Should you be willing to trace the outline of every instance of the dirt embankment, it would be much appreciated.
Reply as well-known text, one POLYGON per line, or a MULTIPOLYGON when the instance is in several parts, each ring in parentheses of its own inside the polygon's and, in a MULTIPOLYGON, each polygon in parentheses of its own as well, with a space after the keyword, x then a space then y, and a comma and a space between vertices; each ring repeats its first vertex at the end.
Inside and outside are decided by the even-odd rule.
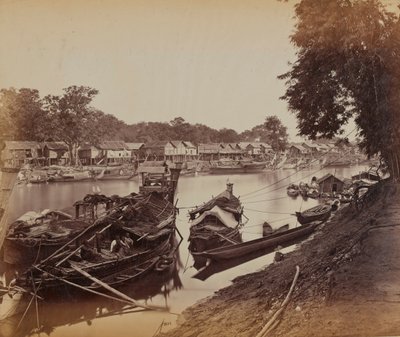
POLYGON ((369 205, 359 212, 350 207, 342 209, 332 220, 321 227, 311 240, 304 243, 298 250, 286 255, 282 261, 272 264, 262 271, 236 278, 231 286, 218 291, 211 297, 185 310, 180 320, 180 326, 162 336, 196 337, 217 336, 255 337, 278 309, 289 291, 298 264, 300 268, 300 274, 290 301, 283 313, 279 318, 279 325, 267 336, 371 336, 400 334, 400 185, 393 185, 386 183, 369 205))

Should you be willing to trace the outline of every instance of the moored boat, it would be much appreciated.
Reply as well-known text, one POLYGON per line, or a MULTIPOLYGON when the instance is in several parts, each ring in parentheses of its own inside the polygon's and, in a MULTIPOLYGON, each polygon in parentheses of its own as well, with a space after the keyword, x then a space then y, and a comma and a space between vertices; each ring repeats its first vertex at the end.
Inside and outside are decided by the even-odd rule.
POLYGON ((296 212, 297 220, 298 220, 300 224, 304 225, 315 221, 323 221, 328 220, 331 214, 331 205, 324 204, 326 205, 318 205, 302 212, 296 212))
POLYGON ((192 251, 200 251, 234 242, 241 242, 241 236, 239 230, 242 225, 242 207, 240 201, 233 194, 233 184, 228 183, 226 190, 199 207, 190 211, 189 214, 191 219, 189 240, 190 242, 189 249, 192 251))
POLYGON ((290 184, 287 189, 287 194, 292 197, 296 197, 300 194, 299 187, 299 186, 294 184, 290 184))
POLYGON ((176 250, 175 229, 175 215, 176 209, 173 204, 173 197, 179 176, 180 168, 171 169, 171 181, 162 183, 166 189, 159 188, 148 191, 142 189, 140 194, 132 194, 119 200, 117 206, 107 211, 105 215, 96 220, 91 226, 78 234, 52 254, 29 269, 17 281, 19 286, 29 288, 33 286, 33 290, 39 287, 44 291, 54 289, 62 285, 68 287, 87 289, 93 286, 93 282, 99 285, 110 283, 116 284, 135 279, 156 266, 157 262, 170 256, 176 250))
MULTIPOLYGON (((32 212, 12 223, 8 229, 3 247, 5 263, 28 265, 46 258, 68 242, 76 235, 82 234, 81 240, 91 236, 101 224, 103 220, 116 215, 123 216, 124 210, 129 211, 129 207, 135 207, 141 211, 148 211, 152 214, 156 212, 159 221, 166 219, 174 208, 172 202, 180 170, 173 176, 163 177, 163 186, 140 186, 140 195, 134 193, 125 197, 114 196, 108 197, 96 194, 88 195, 82 200, 77 201, 68 211, 68 213, 57 211, 46 211, 39 214, 32 212), (146 207, 146 203, 152 203, 151 211, 146 207)), ((146 227, 145 220, 141 222, 142 226, 137 227, 133 232, 146 227)), ((146 176, 145 182, 151 178, 151 174, 146 176)), ((150 233, 148 238, 153 238, 154 234, 150 233)), ((134 227, 132 223, 124 227, 134 227)))
POLYGON ((210 173, 215 174, 230 174, 251 173, 257 173, 263 171, 267 167, 267 162, 260 162, 248 160, 221 160, 210 166, 210 173))
POLYGON ((217 260, 228 260, 247 255, 257 251, 277 246, 286 242, 301 238, 310 234, 314 231, 318 224, 311 224, 307 226, 303 226, 276 233, 274 234, 250 241, 229 245, 222 247, 216 248, 201 252, 193 252, 192 255, 217 260))
POLYGON ((114 167, 110 166, 111 167, 106 167, 102 169, 100 173, 95 175, 94 178, 96 180, 118 180, 131 179, 134 175, 135 177, 136 172, 134 168, 125 166, 118 166, 114 167))

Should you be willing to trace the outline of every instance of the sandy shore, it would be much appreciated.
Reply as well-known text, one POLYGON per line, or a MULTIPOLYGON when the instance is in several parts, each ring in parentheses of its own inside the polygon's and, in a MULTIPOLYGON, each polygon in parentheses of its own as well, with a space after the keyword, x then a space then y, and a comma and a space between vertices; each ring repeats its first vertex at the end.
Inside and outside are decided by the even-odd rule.
POLYGON ((379 336, 400 335, 400 185, 393 185, 386 183, 372 201, 359 212, 349 206, 340 210, 332 220, 322 225, 313 237, 301 245, 300 249, 286 255, 282 261, 274 263, 261 271, 236 278, 230 287, 219 290, 211 297, 206 299, 185 310, 179 320, 179 326, 162 336, 187 337, 226 336, 255 337, 279 308, 287 295, 296 271, 296 266, 300 266, 300 274, 289 302, 282 314, 277 318, 274 329, 265 336, 379 336))

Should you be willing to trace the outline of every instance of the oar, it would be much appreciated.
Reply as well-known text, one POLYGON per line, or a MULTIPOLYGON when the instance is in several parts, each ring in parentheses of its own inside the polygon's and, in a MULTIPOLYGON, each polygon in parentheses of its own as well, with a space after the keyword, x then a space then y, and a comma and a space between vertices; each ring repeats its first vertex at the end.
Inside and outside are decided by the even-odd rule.
POLYGON ((40 268, 36 266, 32 266, 35 268, 40 271, 40 272, 45 273, 49 276, 60 281, 69 285, 80 289, 84 291, 104 297, 110 299, 123 303, 132 305, 133 303, 129 301, 111 296, 94 290, 69 281, 57 276, 52 274, 47 271, 45 271, 40 268))
POLYGON ((75 265, 71 265, 72 270, 73 269, 84 276, 88 278, 97 284, 108 290, 117 296, 130 302, 138 307, 141 307, 145 309, 161 310, 165 309, 164 308, 153 306, 149 306, 138 302, 127 295, 110 286, 106 283, 102 281, 91 275, 77 266, 75 265))

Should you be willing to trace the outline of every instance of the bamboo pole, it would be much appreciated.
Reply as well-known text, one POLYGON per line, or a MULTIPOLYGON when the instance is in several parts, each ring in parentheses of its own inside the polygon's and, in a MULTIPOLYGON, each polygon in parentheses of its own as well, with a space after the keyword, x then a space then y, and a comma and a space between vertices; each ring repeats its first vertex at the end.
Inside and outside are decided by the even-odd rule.
POLYGON ((12 193, 18 173, 18 171, 11 171, 3 170, 0 174, 1 174, 0 187, 0 248, 2 247, 9 225, 8 221, 9 199, 12 193))
POLYGON ((69 281, 57 276, 52 274, 47 271, 45 271, 40 268, 36 266, 33 267, 43 273, 45 273, 49 276, 58 280, 73 287, 75 287, 84 291, 110 299, 126 304, 128 304, 132 305, 134 304, 130 301, 119 298, 105 294, 89 288, 80 285, 69 281))
POLYGON ((123 206, 121 205, 117 205, 107 213, 101 217, 97 219, 94 223, 85 229, 72 239, 68 242, 58 249, 52 254, 40 262, 39 266, 40 265, 46 262, 51 259, 59 253, 64 249, 74 242, 79 238, 89 231, 89 230, 94 228, 96 226, 102 221, 106 219, 107 217, 111 215, 110 213, 117 208, 123 206))
MULTIPOLYGON (((61 260, 54 266, 58 267, 59 266, 77 252, 83 247, 83 244, 81 244, 74 250, 69 254, 61 260)), ((112 224, 109 224, 101 230, 102 231, 97 232, 88 239, 88 243, 96 237, 96 235, 100 234, 106 230, 111 227, 112 224)))
POLYGON ((267 333, 276 327, 277 323, 275 322, 280 315, 282 313, 289 301, 292 293, 297 282, 298 277, 300 272, 300 270, 299 266, 296 266, 296 273, 291 285, 290 289, 285 299, 282 303, 281 306, 264 326, 262 330, 255 336, 258 337, 265 337, 267 333))
POLYGON ((106 283, 102 281, 91 275, 77 266, 73 265, 71 265, 72 270, 73 269, 84 276, 88 278, 97 284, 101 286, 115 295, 125 300, 130 302, 138 307, 140 307, 146 309, 147 309, 159 310, 163 308, 150 306, 138 302, 132 298, 125 294, 110 286, 106 283))
POLYGON ((216 233, 217 235, 223 239, 233 244, 237 244, 239 243, 235 241, 217 232, 216 233))

